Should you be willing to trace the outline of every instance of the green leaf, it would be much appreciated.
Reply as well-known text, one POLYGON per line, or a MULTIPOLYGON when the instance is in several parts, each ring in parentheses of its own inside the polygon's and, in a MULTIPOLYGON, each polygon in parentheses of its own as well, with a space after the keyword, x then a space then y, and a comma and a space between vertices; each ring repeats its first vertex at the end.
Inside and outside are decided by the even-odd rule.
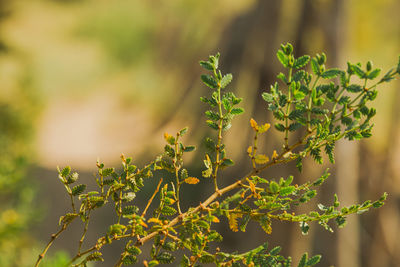
POLYGON ((321 74, 321 77, 327 79, 331 79, 337 77, 340 73, 341 75, 342 71, 338 69, 332 68, 334 69, 329 69, 325 71, 321 74))
POLYGON ((234 164, 233 160, 226 158, 224 159, 223 160, 222 165, 225 166, 233 166, 234 164))
POLYGON ((159 265, 159 262, 157 260, 153 260, 148 263, 148 267, 153 267, 159 265))
POLYGON ((311 61, 311 66, 312 70, 314 73, 315 74, 319 76, 320 75, 319 66, 319 65, 316 58, 313 58, 311 61))
POLYGON ((137 263, 137 257, 136 257, 132 255, 125 255, 122 260, 123 265, 132 265, 136 263, 137 263))
POLYGON ((355 84, 352 84, 347 87, 346 88, 347 91, 350 92, 355 93, 360 92, 364 89, 359 85, 355 84))
POLYGON ((199 63, 204 69, 212 71, 214 70, 214 65, 211 63, 207 61, 200 61, 199 63))
POLYGON ((263 94, 262 92, 262 97, 266 102, 270 103, 274 101, 274 98, 272 94, 264 92, 263 94))
POLYGON ((75 219, 75 218, 79 216, 78 214, 72 213, 68 213, 65 215, 60 217, 59 221, 59 225, 68 223, 75 219))
POLYGON ((175 258, 171 253, 167 252, 163 251, 165 252, 162 252, 156 256, 156 259, 162 264, 168 264, 172 263, 175 259, 175 258))
POLYGON ((107 168, 105 169, 101 169, 99 170, 99 174, 103 176, 104 177, 110 176, 114 171, 114 168, 107 168))
POLYGON ((129 215, 133 214, 138 213, 139 210, 138 207, 130 205, 123 207, 122 212, 123 215, 129 215))
POLYGON ((279 191, 279 187, 278 183, 274 182, 276 181, 271 181, 269 185, 270 191, 273 193, 277 193, 279 191))
POLYGON ((321 255, 316 255, 312 257, 307 261, 306 265, 307 264, 308 266, 312 266, 320 262, 321 258, 321 255))
POLYGON ((294 68, 298 69, 303 67, 309 62, 310 58, 311 57, 307 55, 303 55, 305 56, 302 56, 296 59, 294 63, 294 68))
POLYGON ((188 127, 186 127, 184 128, 179 131, 179 135, 182 136, 188 131, 188 127))
POLYGON ((289 129, 288 130, 292 132, 293 131, 295 131, 302 127, 302 124, 301 124, 297 122, 293 123, 289 125, 289 129))
POLYGON ((295 191, 295 187, 293 186, 289 186, 285 187, 282 187, 279 192, 280 195, 282 196, 286 196, 291 194, 295 191))
POLYGON ((299 70, 301 71, 298 71, 293 75, 292 80, 296 82, 299 81, 300 81, 304 78, 305 74, 305 71, 303 70, 299 70))
POLYGON ((289 60, 287 56, 282 50, 278 50, 277 55, 278 60, 279 60, 284 67, 288 67, 289 60))
POLYGON ((205 112, 206 117, 211 120, 214 121, 218 121, 220 118, 219 114, 216 113, 216 112, 209 110, 205 112))
POLYGON ((137 195, 133 192, 128 192, 124 194, 122 198, 123 201, 125 202, 129 202, 133 201, 136 196, 137 195))
POLYGON ((210 120, 207 120, 206 122, 209 127, 215 130, 218 130, 219 128, 218 124, 217 124, 214 122, 210 120))
POLYGON ((125 225, 117 224, 113 224, 115 225, 110 225, 108 232, 109 236, 110 234, 111 236, 116 234, 117 235, 121 235, 126 228, 126 226, 125 225))
POLYGON ((362 79, 366 77, 366 75, 364 71, 357 65, 352 65, 352 67, 355 73, 358 77, 362 79))
POLYGON ((339 228, 343 228, 345 226, 346 222, 346 218, 343 216, 338 216, 335 220, 339 228))
POLYGON ((170 216, 175 214, 178 212, 173 208, 168 206, 164 206, 161 211, 162 214, 168 216, 170 216))
POLYGON ((269 254, 271 255, 275 255, 274 256, 279 254, 280 250, 281 252, 281 247, 279 246, 278 246, 274 247, 274 248, 270 250, 269 254))
POLYGON ((306 253, 304 253, 298 265, 298 267, 307 267, 306 264, 308 256, 308 254, 306 253))
POLYGON ((232 74, 227 74, 225 75, 224 75, 220 82, 220 84, 221 88, 225 88, 232 80, 233 77, 232 74))
POLYGON ((242 108, 233 108, 230 113, 234 115, 238 115, 243 113, 244 111, 244 109, 242 108))
POLYGON ((190 152, 195 150, 197 148, 194 146, 186 146, 183 151, 186 152, 190 152))
POLYGON ((295 91, 294 94, 294 98, 297 100, 301 100, 305 98, 305 94, 301 91, 295 91))
POLYGON ((210 88, 214 89, 218 87, 218 85, 216 81, 212 76, 208 75, 201 75, 201 78, 204 84, 210 88))
POLYGON ((86 189, 86 185, 84 184, 79 184, 81 185, 74 186, 72 189, 72 195, 75 196, 79 195, 80 194, 86 189))
POLYGON ((70 166, 66 166, 61 172, 60 175, 65 178, 66 176, 70 174, 71 170, 71 167, 70 166))
POLYGON ((85 260, 86 262, 93 261, 99 261, 103 262, 105 260, 102 257, 102 253, 98 251, 94 252, 86 257, 85 260))
POLYGON ((274 125, 277 130, 282 132, 286 130, 284 129, 286 129, 284 125, 280 123, 277 123, 274 125))
POLYGON ((67 184, 71 184, 77 181, 79 177, 79 174, 76 172, 72 173, 72 174, 68 176, 67 180, 67 184))
POLYGON ((306 222, 302 221, 301 223, 300 221, 300 228, 303 235, 307 235, 309 230, 309 226, 306 222))
POLYGON ((380 74, 381 70, 380 69, 376 69, 374 70, 367 75, 367 79, 373 80, 374 79, 380 74))

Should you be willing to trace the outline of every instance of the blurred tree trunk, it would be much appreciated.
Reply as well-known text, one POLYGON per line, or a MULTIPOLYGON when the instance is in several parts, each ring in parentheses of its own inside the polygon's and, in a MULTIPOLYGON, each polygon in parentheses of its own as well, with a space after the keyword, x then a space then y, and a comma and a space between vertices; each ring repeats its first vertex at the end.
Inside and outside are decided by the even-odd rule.
MULTIPOLYGON (((343 22, 343 1, 339 0, 323 1, 304 0, 300 1, 301 12, 293 33, 278 32, 280 27, 278 23, 286 10, 281 9, 283 1, 269 1, 259 0, 251 11, 233 21, 223 37, 224 42, 222 63, 225 69, 241 75, 237 81, 236 86, 246 91, 240 91, 239 96, 252 100, 246 106, 251 107, 250 114, 257 119, 258 113, 265 117, 265 104, 260 97, 261 93, 271 84, 276 81, 275 76, 279 71, 275 58, 275 53, 283 38, 292 40, 295 47, 295 54, 298 56, 318 49, 326 51, 329 65, 336 66, 339 62, 344 27, 343 22)), ((324 202, 332 201, 333 193, 336 189, 346 203, 353 203, 358 201, 358 170, 357 145, 351 145, 351 151, 347 151, 348 143, 340 143, 337 147, 340 159, 336 167, 337 178, 334 182, 330 182, 330 188, 323 188, 322 196, 319 201, 324 202)), ((338 263, 338 266, 359 266, 358 252, 358 224, 355 219, 347 230, 338 234, 339 243, 333 242, 334 236, 325 234, 315 236, 314 242, 316 252, 324 254, 322 265, 338 263)), ((287 236, 285 240, 280 240, 282 246, 290 245, 291 254, 296 258, 311 246, 311 238, 299 238, 298 225, 292 225, 290 237, 281 233, 277 236, 287 236)), ((306 162, 303 174, 297 177, 301 181, 317 175, 311 166, 312 162, 306 162)), ((249 139, 250 132, 242 133, 240 144, 249 139)), ((270 148, 275 143, 280 142, 276 139, 269 138, 269 143, 265 145, 270 148)), ((288 173, 294 173, 296 170, 284 170, 288 173)), ((234 140, 239 140, 236 134, 234 140)), ((287 228, 282 230, 287 233, 287 228)))

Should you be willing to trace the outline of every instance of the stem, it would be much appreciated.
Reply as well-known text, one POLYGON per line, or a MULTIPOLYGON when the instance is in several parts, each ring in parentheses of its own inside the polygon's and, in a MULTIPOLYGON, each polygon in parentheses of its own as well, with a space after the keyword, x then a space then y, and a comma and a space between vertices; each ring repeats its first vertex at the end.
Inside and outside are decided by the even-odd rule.
MULTIPOLYGON (((117 209, 118 217, 118 223, 119 225, 122 215, 122 189, 123 188, 119 189, 119 199, 117 204, 118 206, 118 211, 117 209)), ((121 184, 121 177, 119 177, 119 181, 121 184)))
POLYGON ((74 202, 72 193, 68 195, 70 195, 72 209, 74 214, 75 213, 76 213, 75 205, 74 202))
POLYGON ((35 267, 39 266, 40 263, 44 257, 48 250, 51 246, 56 238, 64 231, 68 228, 66 227, 73 221, 70 221, 70 222, 63 224, 60 230, 54 234, 52 234, 50 240, 44 249, 41 254, 40 253, 36 262, 35 267))
POLYGON ((145 216, 148 209, 154 198, 158 192, 162 183, 163 179, 161 177, 160 180, 158 184, 156 189, 151 197, 148 202, 141 216, 141 218, 145 218, 143 217, 145 216))
POLYGON ((222 139, 223 118, 222 108, 221 95, 221 87, 219 83, 218 84, 218 89, 217 87, 218 96, 218 100, 217 104, 218 104, 219 115, 220 119, 219 118, 218 133, 218 139, 216 149, 216 160, 215 165, 216 163, 215 169, 213 174, 213 178, 215 189, 216 193, 217 192, 219 191, 217 181, 217 174, 220 162, 219 163, 220 157, 219 159, 220 150, 222 139))
POLYGON ((313 84, 310 92, 308 105, 307 110, 307 131, 310 132, 311 132, 311 118, 312 100, 312 95, 311 97, 313 90, 314 90, 317 83, 320 77, 318 75, 313 84))
POLYGON ((284 147, 287 152, 288 148, 288 142, 289 124, 289 120, 288 118, 290 110, 291 104, 291 90, 290 86, 292 77, 292 68, 289 68, 288 79, 288 103, 285 115, 285 128, 284 147))
POLYGON ((178 145, 179 133, 177 133, 177 136, 175 140, 175 153, 173 161, 173 164, 175 169, 176 185, 177 185, 176 192, 176 202, 179 214, 182 214, 180 206, 180 188, 181 184, 179 180, 179 172, 180 166, 177 165, 178 157, 178 145))
POLYGON ((255 170, 256 170, 257 167, 256 166, 255 157, 257 149, 257 142, 258 136, 258 132, 256 132, 254 137, 253 148, 253 153, 251 158, 254 171, 255 170))
POLYGON ((88 214, 86 218, 84 229, 82 236, 79 242, 78 253, 77 253, 79 256, 81 249, 82 245, 84 241, 85 236, 88 229, 89 222, 90 218, 90 213, 91 209, 90 211, 89 209, 88 214))

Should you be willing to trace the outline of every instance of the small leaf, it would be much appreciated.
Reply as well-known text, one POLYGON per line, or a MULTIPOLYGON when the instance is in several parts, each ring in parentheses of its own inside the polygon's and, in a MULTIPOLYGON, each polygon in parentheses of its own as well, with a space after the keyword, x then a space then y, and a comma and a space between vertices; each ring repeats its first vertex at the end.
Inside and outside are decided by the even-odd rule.
POLYGON ((288 67, 289 60, 288 59, 287 55, 285 55, 285 54, 282 50, 278 50, 277 55, 278 60, 279 60, 284 67, 288 67))
POLYGON ((269 127, 270 129, 270 124, 268 123, 266 123, 260 126, 259 127, 258 133, 260 133, 260 134, 265 132, 268 131, 269 127))
POLYGON ((311 57, 307 55, 303 55, 305 56, 302 56, 296 59, 294 63, 294 68, 298 69, 303 67, 309 62, 310 58, 311 57))
POLYGON ((367 75, 367 78, 371 80, 375 79, 380 73, 381 71, 380 69, 376 69, 374 70, 367 75))
POLYGON ((350 85, 345 89, 349 92, 355 93, 360 92, 364 89, 359 85, 355 84, 351 84, 353 85, 350 85))
POLYGON ((313 58, 311 61, 311 63, 312 71, 315 73, 313 74, 320 75, 319 66, 319 65, 316 58, 313 58))
POLYGON ((244 111, 244 109, 242 108, 233 108, 230 113, 234 115, 238 115, 243 113, 244 111))
POLYGON ((79 184, 81 185, 74 186, 72 189, 72 195, 75 196, 79 195, 80 194, 86 189, 86 185, 84 184, 79 184))
POLYGON ((64 167, 60 174, 62 177, 65 177, 70 174, 71 170, 71 167, 70 166, 66 166, 65 169, 64 167))
POLYGON ((207 70, 213 71, 214 69, 214 65, 211 63, 207 61, 200 61, 199 64, 204 68, 207 70))
POLYGON ((164 138, 167 142, 168 144, 173 145, 175 144, 175 138, 171 135, 169 135, 166 131, 164 134, 164 138))
POLYGON ((215 130, 218 130, 219 128, 218 124, 217 124, 214 122, 210 120, 207 120, 206 122, 209 127, 215 130))
POLYGON ((271 158, 273 160, 277 158, 278 156, 278 152, 277 154, 276 150, 274 150, 271 158))
POLYGON ((277 130, 282 132, 286 130, 284 129, 286 129, 284 125, 280 123, 277 123, 274 125, 277 130))
POLYGON ((226 74, 226 76, 225 74, 221 80, 220 84, 221 88, 225 88, 232 80, 233 77, 232 74, 226 74))
POLYGON ((298 267, 307 267, 306 262, 307 262, 308 254, 306 253, 304 253, 298 265, 298 267))
POLYGON ((226 158, 224 158, 222 164, 224 166, 232 166, 234 165, 234 161, 230 159, 226 158))
POLYGON ((282 187, 279 192, 280 195, 282 196, 286 196, 291 194, 295 191, 295 187, 293 186, 289 186, 285 187, 282 187))
POLYGON ((174 215, 174 214, 178 212, 173 208, 169 206, 164 206, 161 211, 162 214, 168 216, 174 215))
POLYGON ((256 131, 258 131, 258 125, 256 121, 252 118, 250 120, 250 124, 252 128, 256 131))
POLYGON ((218 121, 220 118, 219 114, 216 113, 216 112, 209 110, 205 112, 206 117, 211 120, 214 121, 218 121))
POLYGON ((99 261, 103 262, 105 260, 102 257, 102 253, 97 251, 95 252, 94 252, 86 257, 85 260, 86 262, 93 261, 99 261))
POLYGON ((268 156, 267 156, 263 154, 258 154, 260 155, 256 155, 255 158, 255 162, 260 165, 265 164, 268 162, 269 162, 269 160, 268 156))
POLYGON ((325 79, 331 79, 336 77, 342 73, 342 71, 338 69, 332 68, 333 69, 329 69, 325 71, 321 74, 321 77, 325 79))
POLYGON ((186 146, 183 151, 186 152, 190 152, 195 150, 197 148, 194 146, 186 146))
POLYGON ((302 221, 301 223, 300 221, 300 228, 303 235, 307 235, 309 230, 309 226, 306 222, 302 221))
POLYGON ((321 255, 316 255, 312 257, 307 261, 306 265, 307 263, 307 266, 312 266, 320 262, 321 259, 321 255))
POLYGON ((202 175, 205 179, 206 178, 210 177, 212 173, 212 169, 209 169, 202 171, 202 175))
POLYGON ((276 181, 271 181, 269 185, 270 191, 273 193, 277 193, 279 191, 279 187, 278 183, 274 182, 276 181))
POLYGON ((218 86, 217 82, 216 81, 212 76, 208 75, 201 75, 201 78, 204 84, 209 87, 213 89, 217 88, 218 86))
POLYGON ((237 219, 243 216, 241 215, 243 214, 235 213, 231 212, 233 213, 229 213, 228 217, 229 225, 230 229, 234 232, 238 232, 238 224, 237 219))
POLYGON ((274 101, 274 98, 272 94, 264 92, 263 94, 262 92, 262 97, 266 102, 270 103, 274 101))
POLYGON ((366 75, 364 71, 362 70, 361 69, 358 65, 352 65, 352 68, 357 76, 362 79, 366 77, 366 75))
POLYGON ((274 248, 270 250, 269 254, 271 255, 275 255, 274 256, 279 254, 280 250, 281 252, 281 247, 279 246, 278 246, 274 247, 274 248))
POLYGON ((199 181, 199 179, 194 177, 189 177, 184 180, 186 182, 184 183, 191 184, 197 184, 199 181))

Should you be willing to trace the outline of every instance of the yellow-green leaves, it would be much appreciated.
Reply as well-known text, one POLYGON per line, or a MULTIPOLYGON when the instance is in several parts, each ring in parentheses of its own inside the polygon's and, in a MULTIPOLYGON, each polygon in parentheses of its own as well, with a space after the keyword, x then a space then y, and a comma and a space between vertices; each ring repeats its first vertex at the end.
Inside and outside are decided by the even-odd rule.
POLYGON ((269 162, 269 157, 263 154, 259 154, 255 156, 255 162, 260 165, 265 164, 268 162, 269 162))
POLYGON ((262 125, 258 125, 258 124, 252 117, 250 120, 250 124, 254 131, 255 131, 260 134, 264 133, 264 132, 268 131, 269 127, 270 129, 270 124, 268 123, 266 123, 262 125))
POLYGON ((191 184, 197 184, 199 181, 199 179, 194 177, 189 177, 184 180, 186 182, 184 183, 191 184))
POLYGON ((210 177, 212 173, 213 168, 212 167, 212 163, 210 158, 206 153, 206 159, 203 161, 205 166, 207 169, 202 172, 202 176, 206 178, 210 177))

